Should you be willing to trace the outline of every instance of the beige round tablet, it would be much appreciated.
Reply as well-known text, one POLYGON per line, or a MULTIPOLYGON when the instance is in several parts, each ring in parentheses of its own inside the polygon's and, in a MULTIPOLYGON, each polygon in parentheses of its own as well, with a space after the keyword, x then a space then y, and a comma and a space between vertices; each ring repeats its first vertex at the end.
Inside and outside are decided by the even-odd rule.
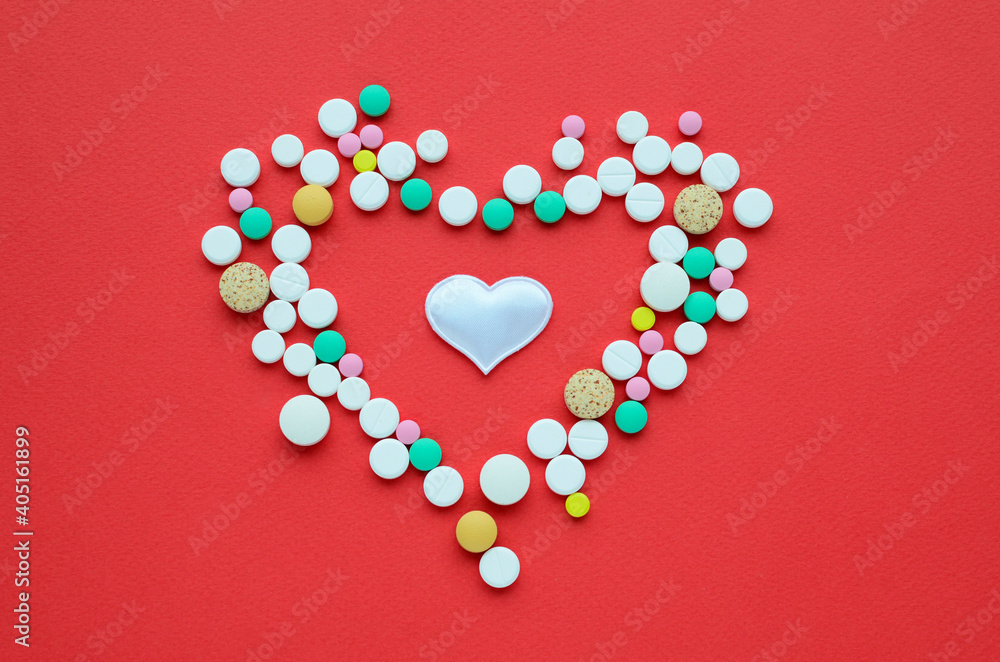
POLYGON ((614 402, 615 392, 611 379, 604 373, 595 369, 585 369, 574 374, 567 383, 564 393, 565 402, 570 411, 576 416, 582 419, 594 419, 598 418, 610 410, 614 402))
POLYGON ((723 206, 719 194, 712 188, 703 184, 688 186, 680 192, 675 200, 673 212, 676 224, 689 233, 697 235, 704 234, 714 229, 722 218, 723 206))
POLYGON ((267 301, 270 291, 268 278, 266 274, 261 268, 254 264, 246 262, 239 262, 227 268, 220 279, 219 288, 223 300, 230 309, 242 313, 251 313, 261 308, 267 301))

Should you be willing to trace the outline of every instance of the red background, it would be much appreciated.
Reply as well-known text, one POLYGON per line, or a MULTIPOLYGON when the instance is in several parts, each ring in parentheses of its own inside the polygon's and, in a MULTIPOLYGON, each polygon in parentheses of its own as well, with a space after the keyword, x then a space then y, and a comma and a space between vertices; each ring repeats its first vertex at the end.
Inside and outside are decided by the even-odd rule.
MULTIPOLYGON (((997 7, 989 3, 708 3, 454 2, 338 5, 322 2, 43 3, 13 0, 3 10, 4 156, 3 431, 1 521, 14 530, 14 428, 28 426, 31 440, 31 651, 13 645, 14 553, 2 545, 2 658, 58 660, 246 660, 252 648, 281 660, 379 659, 754 660, 765 654, 800 660, 1000 659, 998 525, 997 279, 996 189, 997 7), (394 196, 379 213, 363 215, 350 202, 344 161, 331 222, 313 230, 312 280, 336 293, 341 311, 335 326, 367 361, 366 378, 443 446, 445 461, 464 473, 468 492, 456 507, 436 510, 423 499, 419 472, 383 482, 367 468, 368 441, 352 415, 331 402, 332 432, 319 446, 294 456, 276 426, 279 408, 307 384, 251 357, 250 340, 262 321, 233 314, 218 300, 218 269, 200 255, 200 237, 213 224, 236 224, 218 168, 223 153, 239 145, 257 151, 264 169, 253 195, 281 225, 294 221, 289 201, 301 178, 269 159, 270 140, 284 131, 300 135, 308 149, 336 145, 317 128, 316 111, 330 97, 352 98, 372 81, 390 89, 393 108, 379 122, 388 138, 413 142, 424 128, 441 128, 451 141, 445 161, 416 169, 436 189, 465 184, 483 200, 499 195, 505 169, 522 161, 540 168, 547 189, 565 182, 548 155, 566 113, 587 119, 585 174, 606 156, 630 154, 608 128, 625 109, 644 111, 654 132, 676 145, 678 114, 696 108, 706 120, 698 145, 735 155, 744 169, 720 227, 695 246, 737 235, 747 243, 751 258, 735 277, 752 306, 740 324, 709 323, 709 343, 679 390, 649 397, 650 425, 632 439, 615 432, 609 453, 588 465, 593 509, 584 520, 570 522, 523 442, 528 425, 542 416, 572 422, 560 399, 565 380, 578 369, 597 366, 607 342, 636 336, 629 323, 653 225, 628 220, 621 201, 606 199, 596 213, 546 227, 520 207, 508 232, 447 227, 433 209, 411 215, 394 196), (489 281, 523 273, 547 284, 556 303, 551 323, 536 341, 486 376, 432 333, 421 311, 433 283, 456 272, 489 281), (489 590, 452 533, 459 514, 477 507, 495 514, 503 543, 521 556, 522 575, 508 591, 489 590), (511 508, 492 507, 479 493, 476 477, 484 460, 501 451, 524 456, 534 479, 526 500, 511 508), (736 192, 752 185, 769 191, 777 211, 760 231, 739 228, 728 211, 736 192), (103 126, 102 140, 76 163, 66 153, 103 126), (213 517, 226 525, 216 539, 193 549, 213 517), (827 420, 838 428, 823 444, 806 444, 827 420)), ((269 242, 244 242, 243 258, 273 268, 269 242)), ((671 200, 689 180, 670 173, 654 178, 671 200)), ((680 316, 661 315, 656 328, 670 335, 680 316)))

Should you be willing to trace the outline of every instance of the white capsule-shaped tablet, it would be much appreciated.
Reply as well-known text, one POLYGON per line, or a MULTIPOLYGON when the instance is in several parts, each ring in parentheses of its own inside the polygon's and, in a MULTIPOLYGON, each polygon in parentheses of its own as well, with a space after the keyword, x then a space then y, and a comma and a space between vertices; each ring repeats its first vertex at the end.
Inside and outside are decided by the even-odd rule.
POLYGON ((571 452, 581 460, 592 460, 602 455, 608 447, 609 435, 606 428, 599 421, 587 419, 578 421, 571 427, 568 437, 568 444, 571 452))
POLYGON ((334 365, 327 363, 319 363, 308 373, 307 382, 310 389, 317 397, 330 397, 336 393, 341 382, 341 375, 338 369, 334 365))
POLYGON ((716 264, 732 271, 739 269, 746 261, 748 253, 745 244, 737 238, 730 237, 722 240, 716 247, 714 253, 716 264))
POLYGON ((648 245, 649 251, 655 261, 676 263, 681 261, 688 251, 689 243, 687 234, 680 228, 675 225, 658 227, 651 235, 648 245))
POLYGON ((584 157, 584 148, 582 144, 578 139, 570 137, 563 137, 554 143, 552 150, 552 159, 556 166, 563 170, 572 170, 576 168, 581 164, 584 157))
POLYGON ((626 211, 632 219, 641 222, 649 222, 659 217, 665 207, 665 199, 661 190, 655 185, 649 182, 641 182, 633 186, 626 195, 625 203, 626 211))
POLYGON ((326 135, 336 138, 350 132, 355 128, 357 121, 357 113, 354 107, 349 101, 342 99, 331 99, 322 105, 318 114, 318 120, 321 128, 326 135))
POLYGON ((682 355, 672 350, 661 350, 650 357, 647 367, 647 372, 650 382, 659 389, 666 390, 671 390, 678 387, 685 380, 687 373, 687 365, 682 355))
POLYGON ((299 224, 289 224, 279 228, 273 233, 271 243, 272 251, 279 261, 290 263, 300 263, 306 259, 311 251, 311 239, 307 230, 299 224))
POLYGON ((749 188, 740 192, 736 197, 733 203, 733 213, 739 223, 745 227, 756 228, 761 226, 768 221, 773 212, 773 203, 769 195, 761 189, 755 188, 749 188))
POLYGON ((297 263, 289 262, 279 264, 271 273, 269 280, 271 290, 276 298, 290 302, 299 301, 309 288, 309 277, 305 269, 297 263))
POLYGON ((336 318, 338 311, 338 304, 333 294, 327 290, 320 288, 314 288, 304 293, 298 303, 298 314, 304 323, 311 328, 320 329, 329 326, 336 318))
POLYGON ((598 169, 597 180, 603 192, 608 195, 616 197, 624 195, 634 186, 636 177, 635 167, 628 160, 621 157, 610 157, 602 162, 598 169))
POLYGON ((674 344, 678 351, 686 355, 693 355, 698 353, 703 350, 707 343, 707 331, 701 324, 691 321, 687 321, 678 326, 674 334, 674 344))
POLYGON ((447 507, 457 503, 464 491, 464 481, 460 473, 452 467, 440 465, 428 471, 424 478, 423 487, 426 498, 434 505, 440 507, 447 507))
POLYGON ((660 137, 647 135, 637 142, 633 149, 632 159, 637 170, 647 175, 657 175, 663 172, 670 165, 671 157, 671 149, 667 141, 660 137))
POLYGON ((514 583, 519 575, 520 565, 517 555, 511 549, 500 546, 494 546, 485 552, 480 558, 479 567, 482 579, 490 586, 494 588, 505 588, 514 583))
POLYGON ((297 317, 293 305, 287 301, 279 299, 266 304, 263 314, 263 320, 266 327, 271 330, 280 333, 284 333, 293 328, 297 317))
POLYGON ((634 144, 647 135, 648 129, 648 122, 644 115, 637 111, 628 111, 619 117, 616 127, 617 134, 622 141, 628 144, 634 144))
POLYGON ((530 474, 526 465, 520 458, 510 454, 499 454, 489 459, 484 464, 480 474, 480 486, 484 495, 492 502, 498 505, 511 505, 521 500, 526 494, 530 484, 530 474))
POLYGON ((670 164, 674 171, 682 175, 690 175, 698 171, 702 165, 703 159, 703 154, 701 149, 693 143, 687 142, 676 145, 672 151, 670 164))
POLYGON ((728 322, 734 322, 740 320, 748 312, 748 300, 745 294, 741 290, 733 288, 729 288, 720 293, 716 298, 717 315, 722 319, 728 322))
POLYGON ((350 195, 353 203, 360 209, 364 211, 374 211, 380 209, 389 199, 389 186, 385 177, 375 171, 367 171, 357 174, 353 179, 350 186, 350 195))
POLYGON ((478 208, 478 203, 474 193, 470 189, 460 186, 455 186, 447 189, 440 195, 438 203, 439 213, 445 222, 453 226, 465 226, 475 218, 478 208))
POLYGON ((445 135, 441 131, 435 130, 426 130, 420 134, 416 142, 417 153, 421 159, 428 163, 436 163, 441 161, 447 155, 448 149, 448 141, 445 135))
POLYGON ((416 156, 413 149, 406 143, 399 141, 393 141, 383 145, 377 154, 376 163, 379 171, 388 181, 402 181, 410 177, 414 173, 416 162, 416 156))
POLYGON ((583 215, 591 213, 599 206, 602 196, 602 189, 597 180, 587 175, 578 175, 569 179, 564 185, 563 196, 568 210, 576 214, 583 215))
POLYGON ((233 228, 219 225, 209 229, 203 237, 201 245, 204 256, 213 264, 220 266, 225 266, 231 264, 239 257, 242 247, 240 236, 233 228))
POLYGON ((244 148, 236 148, 226 153, 221 162, 221 173, 227 183, 236 188, 243 188, 248 187, 255 183, 259 177, 261 168, 258 158, 252 151, 244 148))
POLYGON ((342 380, 338 387, 336 395, 341 405, 346 409, 350 411, 358 411, 370 400, 370 388, 366 381, 359 377, 350 377, 342 380))
POLYGON ((313 184, 325 187, 331 186, 339 177, 340 167, 336 156, 327 150, 317 149, 309 152, 302 159, 300 165, 300 172, 303 179, 307 184, 313 184))
POLYGON ((640 294, 647 306, 658 312, 667 312, 675 310, 683 305, 690 291, 690 280, 683 268, 671 262, 657 262, 646 270, 640 282, 640 294))
POLYGON ((502 184, 503 191, 508 200, 516 204, 529 204, 540 194, 542 185, 541 175, 531 166, 521 164, 511 168, 505 173, 502 184))
POLYGON ((283 338, 280 333, 268 329, 258 332, 254 337, 252 343, 252 352, 257 359, 266 364, 272 364, 282 359, 285 349, 285 343, 283 338))
POLYGON ((409 453, 405 445, 393 438, 386 438, 379 441, 372 446, 369 457, 370 465, 374 473, 384 479, 394 479, 404 474, 409 464, 409 453))
POLYGON ((740 170, 736 159, 727 153, 714 153, 706 157, 701 167, 701 181, 718 192, 725 192, 734 187, 739 178, 740 170))
POLYGON ((559 455, 548 462, 545 473, 546 484, 555 493, 563 496, 567 496, 580 490, 585 482, 586 470, 580 459, 572 455, 559 455))
POLYGON ((527 433, 527 444, 531 453, 541 459, 550 459, 562 453, 567 444, 567 433, 562 424, 553 419, 541 419, 532 424, 527 433))
POLYGON ((277 137, 273 142, 271 148, 272 157, 277 164, 286 168, 293 167, 299 164, 304 156, 304 147, 302 141, 297 137, 291 134, 284 134, 277 137))
POLYGON ((602 365, 605 373, 613 379, 620 380, 626 380, 636 375, 642 366, 642 354, 638 346, 628 340, 618 340, 609 344, 602 355, 602 365))
POLYGON ((329 430, 330 424, 330 416, 329 411, 324 403, 316 397, 311 395, 299 395, 288 400, 282 408, 279 415, 279 425, 283 434, 291 443, 301 446, 310 446, 316 444, 325 437, 329 430))
POLYGON ((303 343, 295 343, 286 349, 283 356, 283 364, 290 374, 299 377, 307 376, 312 369, 316 366, 316 357, 313 349, 310 345, 303 343))
POLYGON ((384 398, 374 398, 367 402, 360 411, 359 420, 363 431, 369 436, 377 439, 381 439, 391 436, 395 431, 400 421, 400 417, 398 409, 392 402, 384 398))

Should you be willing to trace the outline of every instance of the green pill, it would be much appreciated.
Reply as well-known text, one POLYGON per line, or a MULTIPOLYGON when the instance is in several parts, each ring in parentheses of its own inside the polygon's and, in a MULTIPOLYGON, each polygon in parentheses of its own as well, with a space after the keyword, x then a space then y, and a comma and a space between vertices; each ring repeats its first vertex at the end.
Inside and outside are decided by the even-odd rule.
POLYGON ((707 278, 715 268, 715 260, 712 252, 703 247, 697 247, 689 250, 685 255, 683 259, 683 268, 690 277, 696 279, 700 279, 707 278))
POLYGON ((390 105, 390 96, 386 88, 380 85, 369 85, 362 90, 359 96, 359 105, 362 111, 367 115, 371 117, 378 117, 386 113, 390 105))
POLYGON ((400 190, 400 195, 402 203, 408 210, 415 211, 421 211, 425 209, 430 205, 432 198, 432 190, 429 184, 424 180, 418 178, 414 178, 406 181, 402 186, 400 190))
POLYGON ((482 214, 483 219, 486 226, 495 231, 501 231, 506 229, 511 225, 514 215, 514 209, 510 202, 502 198, 494 198, 485 203, 483 207, 482 214))
POLYGON ((420 438, 413 443, 410 448, 410 463, 417 469, 423 471, 429 471, 439 465, 442 457, 442 452, 438 443, 430 438, 420 438))
POLYGON ((257 240, 264 238, 270 233, 272 226, 272 221, 268 212, 262 208, 252 207, 242 212, 239 224, 241 232, 250 239, 257 240))
POLYGON ((645 426, 647 422, 647 412, 644 406, 638 401, 628 400, 619 405, 615 413, 615 422, 617 426, 621 431, 629 434, 633 434, 642 430, 645 426))
POLYGON ((713 318, 716 312, 716 304, 714 298, 708 293, 699 291, 691 293, 684 302, 684 314, 689 320, 703 325, 713 318))
POLYGON ((565 213, 566 207, 565 200, 558 192, 552 191, 545 191, 538 195, 534 202, 534 211, 537 217, 542 221, 546 223, 554 223, 560 220, 565 213))
POLYGON ((313 347, 318 360, 327 363, 334 363, 342 358, 346 350, 346 343, 344 338, 339 332, 331 330, 325 330, 316 336, 313 347))

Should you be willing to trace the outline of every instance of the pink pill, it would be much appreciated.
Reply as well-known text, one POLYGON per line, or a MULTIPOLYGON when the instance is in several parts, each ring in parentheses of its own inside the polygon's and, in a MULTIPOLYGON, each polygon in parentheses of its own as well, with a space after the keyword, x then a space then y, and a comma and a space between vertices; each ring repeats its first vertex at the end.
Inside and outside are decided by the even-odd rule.
POLYGON ((630 379, 626 385, 626 395, 631 399, 637 401, 641 401, 648 397, 650 390, 650 384, 645 378, 637 376, 630 379))
POLYGON ((647 330, 640 336, 639 345, 641 350, 648 355, 652 355, 659 351, 663 348, 664 342, 662 335, 658 332, 654 330, 647 330))
POLYGON ((253 204, 253 197, 250 191, 245 188, 239 188, 232 190, 229 196, 229 203, 233 212, 241 213, 250 208, 253 204))
POLYGON ((711 273, 709 277, 710 286, 715 290, 719 292, 731 288, 734 281, 733 273, 729 269, 722 267, 716 267, 711 273))
POLYGON ((350 159, 360 151, 362 144, 361 140, 355 133, 348 133, 338 137, 338 149, 342 156, 350 159))
POLYGON ((702 118, 697 112, 691 111, 685 111, 680 117, 678 123, 679 130, 686 136, 692 136, 698 133, 702 127, 702 118))
POLYGON ((360 375, 363 369, 363 361, 359 355, 351 353, 346 353, 340 360, 337 366, 344 377, 356 377, 360 375))
POLYGON ((570 115, 565 118, 562 123, 562 132, 564 136, 578 139, 583 136, 585 129, 585 122, 579 115, 570 115))
POLYGON ((396 430, 396 438, 402 443, 406 445, 410 445, 420 437, 420 427, 414 420, 404 420, 399 423, 396 430))
POLYGON ((361 143, 365 148, 372 149, 379 147, 383 141, 383 131, 376 125, 370 124, 363 127, 360 131, 360 139, 361 143))

